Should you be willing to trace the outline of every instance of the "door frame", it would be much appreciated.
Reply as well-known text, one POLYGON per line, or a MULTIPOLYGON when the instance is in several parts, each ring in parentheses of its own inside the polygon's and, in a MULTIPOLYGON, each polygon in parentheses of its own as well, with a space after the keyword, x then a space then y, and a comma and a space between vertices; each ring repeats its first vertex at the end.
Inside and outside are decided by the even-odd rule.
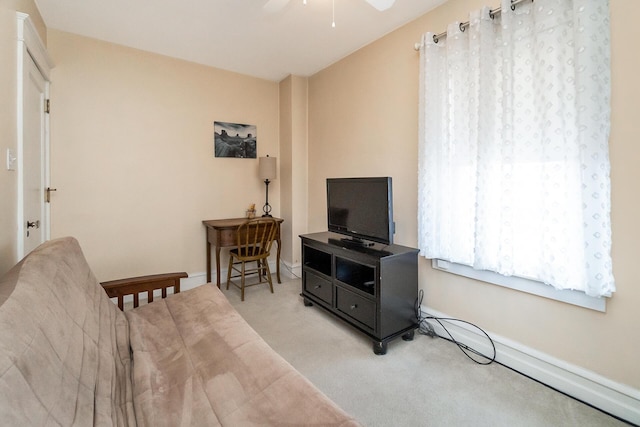
MULTIPOLYGON (((16 12, 17 22, 17 163, 18 170, 17 189, 17 252, 18 259, 22 259, 25 255, 25 225, 27 220, 24 211, 24 88, 28 78, 28 62, 32 59, 45 81, 45 99, 49 100, 50 75, 53 64, 47 52, 46 48, 27 13, 16 12)), ((43 160, 41 164, 42 187, 43 191, 42 196, 44 202, 44 189, 50 186, 50 163, 49 114, 44 114, 43 133, 44 144, 42 148, 43 160)), ((50 203, 44 203, 43 222, 45 240, 50 240, 50 203)))

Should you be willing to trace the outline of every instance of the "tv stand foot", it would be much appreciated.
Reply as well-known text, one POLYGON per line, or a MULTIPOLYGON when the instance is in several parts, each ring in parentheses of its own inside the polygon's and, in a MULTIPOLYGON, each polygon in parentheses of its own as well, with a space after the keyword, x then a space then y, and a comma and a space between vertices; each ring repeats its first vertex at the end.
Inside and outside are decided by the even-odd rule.
POLYGON ((387 352, 387 342, 381 341, 375 341, 373 344, 373 352, 377 355, 385 355, 387 352))
POLYGON ((305 307, 309 307, 313 306, 313 303, 307 299, 305 298, 304 297, 303 302, 305 307))
POLYGON ((415 330, 412 330, 402 335, 402 339, 405 341, 413 341, 415 333, 415 330))

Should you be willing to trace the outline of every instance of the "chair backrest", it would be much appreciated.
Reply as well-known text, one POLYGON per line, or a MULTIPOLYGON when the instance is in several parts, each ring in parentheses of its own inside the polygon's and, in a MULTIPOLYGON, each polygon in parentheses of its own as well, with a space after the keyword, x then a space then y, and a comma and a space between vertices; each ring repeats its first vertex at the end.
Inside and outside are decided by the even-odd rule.
POLYGON ((277 222, 272 218, 258 218, 248 220, 237 228, 237 234, 238 254, 242 257, 260 257, 269 255, 270 249, 276 234, 277 228, 277 222))

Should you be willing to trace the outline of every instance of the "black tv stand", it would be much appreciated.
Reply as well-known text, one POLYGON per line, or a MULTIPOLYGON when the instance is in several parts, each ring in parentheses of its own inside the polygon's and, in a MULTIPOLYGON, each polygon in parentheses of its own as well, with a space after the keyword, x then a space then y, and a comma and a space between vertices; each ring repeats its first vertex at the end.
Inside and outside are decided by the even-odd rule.
POLYGON ((301 235, 302 242, 302 258, 303 262, 302 295, 305 306, 317 305, 370 337, 373 341, 373 352, 380 355, 386 354, 388 342, 398 337, 408 340, 413 340, 415 330, 418 326, 416 317, 415 306, 418 290, 417 258, 418 250, 400 245, 384 245, 376 243, 370 246, 352 245, 349 239, 343 239, 337 234, 328 232, 301 235))

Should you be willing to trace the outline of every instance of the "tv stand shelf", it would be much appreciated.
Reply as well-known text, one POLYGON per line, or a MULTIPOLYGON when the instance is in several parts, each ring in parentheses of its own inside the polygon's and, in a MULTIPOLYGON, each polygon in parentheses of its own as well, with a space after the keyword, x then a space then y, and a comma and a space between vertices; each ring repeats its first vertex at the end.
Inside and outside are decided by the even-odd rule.
POLYGON ((301 235, 303 268, 302 275, 302 294, 305 306, 317 305, 370 337, 373 341, 373 351, 377 354, 386 354, 388 342, 400 336, 405 340, 413 340, 415 330, 418 326, 415 311, 418 290, 417 265, 418 250, 400 245, 387 245, 377 244, 359 247, 340 241, 340 235, 330 232, 301 235))

